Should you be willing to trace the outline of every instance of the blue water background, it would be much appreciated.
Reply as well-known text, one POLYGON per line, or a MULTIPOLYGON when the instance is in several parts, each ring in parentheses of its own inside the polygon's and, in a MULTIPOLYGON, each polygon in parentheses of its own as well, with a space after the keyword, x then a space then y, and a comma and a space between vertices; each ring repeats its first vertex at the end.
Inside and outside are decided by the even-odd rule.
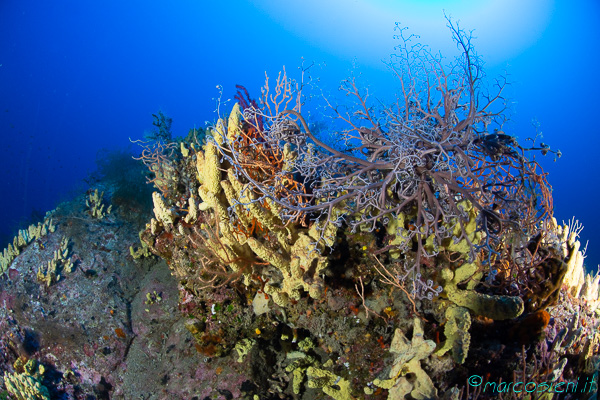
MULTIPOLYGON (((538 119, 545 141, 564 155, 557 163, 550 156, 540 160, 554 189, 555 214, 559 222, 574 216, 585 225, 581 242, 589 241, 586 264, 592 272, 600 262, 600 214, 598 210, 600 142, 600 80, 598 76, 600 41, 600 7, 596 1, 467 1, 463 2, 425 1, 226 1, 106 1, 102 2, 6 0, 0 2, 0 248, 34 215, 41 215, 86 186, 81 182, 94 168, 98 149, 129 145, 128 138, 138 139, 153 128, 151 114, 161 110, 173 118, 173 133, 183 136, 191 128, 214 122, 218 85, 223 87, 222 101, 233 98, 236 84, 243 84, 256 97, 264 82, 265 70, 273 79, 284 64, 291 75, 303 61, 315 63, 312 77, 333 94, 338 81, 358 70, 373 96, 390 97, 393 79, 382 62, 393 52, 394 22, 398 21, 422 36, 420 40, 451 54, 453 50, 442 9, 468 29, 475 29, 475 46, 485 62, 488 78, 508 70, 510 82, 511 121, 504 131, 523 139, 534 134, 531 119, 538 119)), ((228 111, 233 102, 225 102, 222 111, 228 111)))

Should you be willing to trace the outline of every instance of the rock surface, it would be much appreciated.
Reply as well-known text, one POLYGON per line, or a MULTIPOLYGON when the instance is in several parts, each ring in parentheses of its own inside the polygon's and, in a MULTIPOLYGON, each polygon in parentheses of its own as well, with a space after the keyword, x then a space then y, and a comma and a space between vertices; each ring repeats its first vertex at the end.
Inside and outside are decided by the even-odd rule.
POLYGON ((57 227, 56 231, 31 244, 15 259, 8 272, 0 277, 0 375, 15 372, 15 360, 37 359, 46 369, 43 380, 53 399, 174 399, 241 398, 240 390, 245 379, 242 364, 232 363, 229 357, 212 361, 196 351, 192 336, 184 326, 185 319, 179 311, 177 285, 164 261, 154 258, 134 260, 130 255, 129 246, 139 244, 137 232, 130 224, 123 223, 115 215, 98 221, 82 212, 64 212, 59 208, 56 214, 57 227), (59 281, 48 287, 35 279, 38 267, 46 263, 64 236, 69 237, 69 257, 75 262, 75 270, 69 274, 61 274, 59 281))

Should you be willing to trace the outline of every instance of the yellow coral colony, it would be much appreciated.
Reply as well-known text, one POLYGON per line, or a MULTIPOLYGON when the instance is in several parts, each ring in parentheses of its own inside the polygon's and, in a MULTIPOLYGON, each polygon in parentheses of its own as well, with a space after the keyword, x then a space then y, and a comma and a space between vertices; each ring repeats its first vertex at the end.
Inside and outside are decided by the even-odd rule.
POLYGON ((14 237, 13 242, 6 247, 0 255, 0 275, 4 273, 17 256, 21 253, 22 249, 35 240, 39 239, 44 236, 55 231, 56 227, 52 219, 52 212, 48 212, 43 222, 38 223, 37 225, 33 224, 26 229, 20 230, 18 235, 14 237))
POLYGON ((105 206, 102 201, 104 192, 99 193, 97 188, 95 191, 89 194, 86 200, 86 206, 88 211, 93 218, 102 219, 112 212, 112 205, 109 205, 105 211, 104 208, 105 206))
MULTIPOLYGON (((328 264, 327 258, 321 255, 324 247, 333 243, 338 229, 330 222, 313 224, 309 230, 293 223, 284 223, 279 216, 280 207, 270 199, 258 199, 255 194, 239 177, 237 172, 223 156, 242 133, 240 107, 236 103, 226 123, 221 118, 212 132, 213 141, 208 141, 201 151, 189 150, 188 157, 195 157, 196 177, 200 185, 197 195, 190 195, 188 213, 182 219, 187 224, 194 223, 201 213, 209 213, 213 217, 207 219, 215 221, 215 226, 209 227, 219 235, 205 240, 205 245, 235 273, 242 273, 247 284, 253 277, 247 266, 253 263, 262 265, 261 271, 254 271, 255 275, 267 275, 271 277, 263 289, 276 303, 283 306, 291 299, 299 299, 303 290, 308 292, 311 297, 318 298, 324 290, 324 283, 321 274, 328 264), (261 226, 260 232, 255 226, 261 226), (311 279, 305 279, 309 273, 311 279)), ((153 196, 155 217, 149 226, 154 235, 163 228, 178 235, 185 231, 174 213, 167 206, 161 195, 155 192, 153 196)), ((284 156, 287 163, 294 162, 289 150, 284 156)), ((202 224, 201 229, 210 228, 202 224)))
POLYGON ((410 394, 414 399, 421 400, 436 398, 437 392, 432 381, 425 371, 421 368, 421 361, 429 357, 436 347, 435 342, 424 339, 424 333, 421 321, 418 317, 413 320, 414 325, 412 339, 409 341, 400 329, 396 329, 391 345, 390 352, 396 355, 392 368, 389 374, 389 380, 374 379, 373 385, 389 390, 388 395, 388 400, 403 399, 410 394), (409 374, 415 375, 413 379, 409 379, 405 376, 409 374))

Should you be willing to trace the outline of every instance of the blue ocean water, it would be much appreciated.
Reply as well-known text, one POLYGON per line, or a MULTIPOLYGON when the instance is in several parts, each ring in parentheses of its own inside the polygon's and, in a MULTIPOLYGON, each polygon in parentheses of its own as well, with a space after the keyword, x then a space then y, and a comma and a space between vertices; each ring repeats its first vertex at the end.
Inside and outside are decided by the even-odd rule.
POLYGON ((222 96, 221 112, 228 112, 238 83, 247 87, 253 97, 259 94, 267 73, 273 80, 284 65, 290 74, 297 74, 303 59, 306 65, 315 64, 311 71, 313 82, 333 93, 339 81, 358 71, 373 97, 389 98, 392 77, 383 62, 394 52, 394 22, 400 22, 434 49, 450 55, 455 50, 444 17, 444 11, 465 29, 474 30, 475 46, 484 61, 488 80, 506 71, 511 84, 507 91, 512 119, 503 130, 522 139, 535 134, 532 119, 539 121, 544 141, 564 155, 556 163, 551 156, 539 159, 553 188, 555 214, 559 222, 575 216, 585 227, 580 237, 584 245, 589 240, 586 264, 592 272, 600 262, 600 214, 596 205, 599 194, 597 168, 600 134, 597 121, 600 87, 597 72, 600 59, 600 6, 594 1, 532 0, 525 5, 518 1, 465 1, 458 5, 444 1, 296 1, 242 0, 222 2, 181 1, 173 3, 155 1, 101 2, 6 0, 0 3, 0 233, 0 249, 11 239, 17 229, 77 192, 88 189, 83 181, 94 168, 99 149, 129 146, 129 138, 138 139, 152 128, 152 114, 160 110, 173 118, 173 132, 178 135, 216 120, 217 99, 222 96))

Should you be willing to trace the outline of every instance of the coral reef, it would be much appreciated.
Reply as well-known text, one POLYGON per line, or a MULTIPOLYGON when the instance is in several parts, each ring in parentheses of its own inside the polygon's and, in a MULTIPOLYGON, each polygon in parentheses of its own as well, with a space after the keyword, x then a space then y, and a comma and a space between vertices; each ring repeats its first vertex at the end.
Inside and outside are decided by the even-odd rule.
MULTIPOLYGON (((325 244, 332 245, 337 230, 331 223, 313 224, 309 230, 296 223, 284 223, 277 214, 278 207, 274 202, 257 200, 247 186, 241 182, 232 166, 220 162, 217 147, 210 141, 202 151, 196 151, 194 156, 181 156, 182 168, 189 170, 194 164, 196 172, 198 198, 194 194, 195 184, 190 189, 191 193, 187 202, 187 214, 179 219, 177 213, 158 192, 153 193, 155 217, 141 237, 145 243, 163 257, 168 258, 176 276, 189 278, 189 266, 190 256, 188 252, 172 254, 169 250, 177 248, 170 243, 175 242, 187 249, 196 249, 199 271, 198 277, 200 288, 216 278, 210 274, 223 275, 228 272, 211 271, 218 264, 226 264, 231 278, 245 281, 266 282, 262 290, 280 306, 288 304, 290 300, 298 300, 304 290, 317 299, 325 287, 320 276, 328 264, 327 258, 321 255, 325 244), (154 238, 160 237, 158 247, 154 238)), ((235 106, 229 118, 228 129, 217 129, 214 133, 215 141, 234 140, 243 140, 235 135, 243 132, 239 127, 241 115, 239 106, 235 106)))
MULTIPOLYGON (((350 217, 341 202, 329 208, 326 220, 316 214, 289 212, 276 196, 265 197, 252 186, 290 168, 298 154, 288 146, 281 150, 267 145, 258 126, 247 123, 248 115, 236 104, 227 119, 219 120, 204 146, 183 142, 173 150, 169 162, 171 172, 160 179, 183 183, 153 194, 155 216, 139 236, 151 252, 165 259, 181 285, 180 308, 192 321, 186 326, 196 339, 198 351, 210 357, 228 357, 231 351, 238 362, 252 365, 257 353, 277 350, 275 366, 263 372, 271 377, 257 382, 259 395, 275 390, 299 396, 317 396, 318 389, 331 398, 355 398, 363 392, 375 398, 432 398, 455 395, 466 388, 464 378, 488 352, 481 346, 500 347, 506 366, 526 365, 521 375, 542 379, 537 362, 547 331, 579 323, 565 319, 568 313, 550 317, 560 302, 575 304, 580 293, 586 292, 586 325, 599 326, 591 307, 597 306, 597 278, 577 279, 577 296, 572 296, 573 284, 563 285, 567 271, 581 270, 581 256, 575 256, 576 236, 567 241, 564 229, 548 218, 525 236, 523 229, 512 227, 500 232, 497 221, 467 198, 455 203, 464 216, 443 220, 436 228, 449 234, 441 241, 435 231, 415 236, 417 209, 408 207, 380 226, 355 228, 342 222, 350 217), (453 369, 453 373, 440 385, 432 383, 453 369), (520 346, 524 343, 537 345, 524 355, 520 346), (310 339, 315 345, 300 349, 300 344, 310 339), (396 326, 393 335, 384 327, 396 326), (481 332, 495 331, 483 339, 481 332), (412 329, 412 341, 404 334, 412 329), (290 385, 280 381, 286 375, 290 385), (378 360, 366 355, 380 354, 378 360)), ((580 373, 590 377, 593 371, 580 367, 597 361, 597 338, 580 336, 572 338, 583 343, 567 366, 565 357, 543 359, 559 381, 580 373)), ((286 194, 290 187, 304 191, 306 184, 298 181, 297 173, 271 192, 286 194)), ((510 379, 496 372, 487 379, 510 379)))
MULTIPOLYGON (((13 394, 35 387, 41 397, 114 398, 367 399, 494 398, 510 384, 533 382, 539 390, 586 383, 586 391, 568 392, 566 398, 590 398, 600 359, 600 275, 586 274, 578 238, 581 228, 574 220, 562 227, 554 220, 551 190, 534 154, 556 153, 543 144, 526 147, 501 130, 505 121, 501 79, 494 94, 483 90, 481 63, 474 53, 470 36, 448 21, 461 55, 449 66, 400 31, 399 60, 390 67, 405 89, 393 106, 373 105, 354 78, 343 82, 340 90, 357 103, 338 106, 326 99, 340 143, 331 144, 317 134, 311 114, 303 110, 305 82, 290 79, 284 69, 274 82, 267 81, 258 102, 241 85, 231 112, 206 131, 174 140, 169 117, 154 114, 156 128, 135 159, 147 166, 153 209, 143 230, 120 222, 119 212, 104 221, 103 191, 88 192, 85 209, 56 215, 58 226, 49 221, 21 233, 3 254, 0 299, 0 347, 8 350, 0 354, 5 386, 13 394), (60 371, 54 380, 21 369, 13 360, 38 358, 46 370, 60 371), (29 246, 31 238, 45 237, 43 245, 29 246)), ((525 398, 514 389, 502 398, 525 398)))
MULTIPOLYGON (((190 319, 186 327, 195 338, 198 351, 209 357, 230 357, 248 366, 256 378, 254 394, 345 399, 366 395, 375 398, 437 398, 482 390, 464 383, 470 374, 484 370, 488 381, 517 379, 501 371, 512 370, 523 379, 543 379, 550 370, 556 381, 570 382, 578 376, 590 377, 598 356, 597 337, 583 334, 584 326, 597 327, 598 279, 583 273, 582 258, 573 228, 560 227, 552 217, 552 199, 544 173, 530 153, 541 148, 526 148, 500 130, 489 132, 490 121, 503 121, 504 115, 477 109, 478 77, 463 69, 461 88, 440 88, 439 103, 418 97, 406 99, 405 120, 388 108, 376 122, 355 81, 346 81, 346 92, 358 99, 358 121, 333 106, 334 114, 349 127, 344 134, 349 149, 333 148, 315 136, 300 111, 301 84, 294 85, 283 71, 272 90, 266 83, 259 106, 242 86, 229 116, 220 120, 208 132, 204 145, 189 139, 157 145, 144 144, 142 159, 152 172, 154 216, 139 237, 151 252, 165 259, 180 285, 180 310, 190 319), (580 344, 569 357, 560 356, 558 331, 580 344), (568 311, 557 312, 566 304, 577 306, 585 321, 572 320, 568 311), (494 359, 504 368, 481 367, 482 361, 494 359), (269 358, 271 367, 254 369, 255 362, 269 358), (471 108, 458 108, 460 90, 471 108)), ((463 53, 456 65, 472 64, 470 41, 460 29, 449 24, 463 53)), ((431 55, 417 52, 409 67, 418 69, 431 55)), ((447 76, 444 69, 425 71, 438 77, 447 76)))

